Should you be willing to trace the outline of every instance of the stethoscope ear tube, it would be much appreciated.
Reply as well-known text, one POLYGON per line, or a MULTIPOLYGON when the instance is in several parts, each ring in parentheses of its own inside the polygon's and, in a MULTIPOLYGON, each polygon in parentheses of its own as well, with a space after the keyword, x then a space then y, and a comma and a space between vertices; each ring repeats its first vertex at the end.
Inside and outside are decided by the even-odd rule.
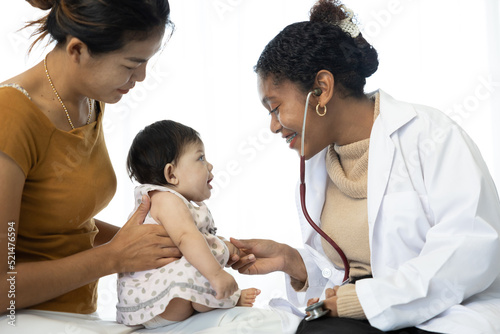
MULTIPOLYGON (((304 216, 313 229, 323 237, 338 253, 342 260, 345 270, 343 281, 343 283, 347 281, 349 277, 350 266, 346 257, 344 253, 338 245, 318 226, 314 222, 308 213, 305 202, 306 187, 305 182, 301 182, 300 187, 300 192, 301 206, 304 216)), ((302 161, 305 160, 304 157, 301 157, 301 166, 303 165, 302 161)), ((304 172, 305 175, 305 169, 301 168, 301 174, 304 172)))
POLYGON ((302 124, 301 145, 300 170, 300 194, 301 206, 304 216, 313 229, 323 237, 338 253, 342 260, 344 266, 345 272, 343 280, 343 284, 347 282, 349 275, 350 267, 347 259, 344 253, 338 245, 317 225, 316 225, 312 219, 309 215, 306 207, 305 198, 306 194, 305 175, 305 162, 304 145, 305 131, 306 119, 309 102, 310 95, 315 93, 312 91, 307 95, 304 113, 303 126, 302 124))

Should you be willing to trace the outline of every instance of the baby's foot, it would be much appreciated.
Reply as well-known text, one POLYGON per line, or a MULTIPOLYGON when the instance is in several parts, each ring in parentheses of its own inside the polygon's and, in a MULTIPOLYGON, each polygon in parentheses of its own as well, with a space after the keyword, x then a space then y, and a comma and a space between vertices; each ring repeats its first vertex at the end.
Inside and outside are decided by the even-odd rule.
POLYGON ((241 290, 241 295, 237 303, 237 306, 252 307, 254 302, 255 302, 256 298, 261 292, 261 290, 254 288, 248 288, 250 289, 245 289, 241 290))

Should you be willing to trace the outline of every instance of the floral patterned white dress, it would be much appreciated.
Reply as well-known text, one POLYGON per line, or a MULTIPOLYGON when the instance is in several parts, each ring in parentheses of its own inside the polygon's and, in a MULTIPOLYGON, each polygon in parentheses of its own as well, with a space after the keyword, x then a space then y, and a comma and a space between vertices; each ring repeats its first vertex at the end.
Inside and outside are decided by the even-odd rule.
MULTIPOLYGON (((134 325, 143 324, 163 312, 172 298, 181 298, 215 308, 230 308, 235 306, 241 294, 240 289, 229 298, 219 300, 215 299, 216 294, 205 277, 183 257, 178 260, 163 267, 157 269, 138 272, 122 273, 118 275, 118 288, 117 321, 127 325, 134 325)), ((198 228, 205 238, 214 256, 223 268, 227 262, 230 255, 226 245, 215 235, 216 229, 210 211, 204 203, 191 203, 174 190, 160 186, 147 184, 138 186, 135 191, 135 210, 141 202, 142 195, 155 190, 170 192, 180 197, 188 207, 198 228)), ((159 224, 148 214, 144 224, 159 224)))

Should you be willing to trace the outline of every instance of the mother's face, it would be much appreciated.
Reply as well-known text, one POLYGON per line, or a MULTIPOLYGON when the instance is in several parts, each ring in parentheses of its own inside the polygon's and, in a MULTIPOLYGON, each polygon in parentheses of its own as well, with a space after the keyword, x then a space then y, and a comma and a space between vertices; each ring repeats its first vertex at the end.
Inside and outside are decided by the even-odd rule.
MULTIPOLYGON (((273 133, 280 134, 284 138, 290 149, 296 150, 300 154, 301 149, 302 127, 304 114, 304 110, 307 94, 302 92, 295 83, 288 80, 282 80, 279 84, 275 84, 274 77, 270 75, 264 78, 258 74, 258 89, 259 97, 263 105, 270 113, 271 119, 270 128, 273 133)), ((316 99, 311 95, 309 108, 307 113, 306 128, 306 134, 304 142, 304 153, 306 160, 312 157, 318 153, 329 144, 327 139, 323 136, 325 125, 316 113, 314 109, 316 99)))

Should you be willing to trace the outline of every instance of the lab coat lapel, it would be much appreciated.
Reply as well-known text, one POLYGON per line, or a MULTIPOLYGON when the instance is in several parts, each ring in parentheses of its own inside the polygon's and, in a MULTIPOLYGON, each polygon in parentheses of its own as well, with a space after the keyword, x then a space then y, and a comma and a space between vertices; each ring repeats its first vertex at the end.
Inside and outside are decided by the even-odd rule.
POLYGON ((369 151, 367 196, 368 210, 368 218, 370 241, 372 238, 373 226, 379 211, 384 194, 388 183, 394 156, 394 145, 390 137, 385 135, 384 125, 379 116, 374 124, 371 135, 369 151), (377 138, 377 140, 372 139, 377 138))
POLYGON ((373 227, 379 212, 382 200, 385 194, 391 173, 394 158, 395 148, 393 140, 397 137, 397 131, 412 119, 416 114, 412 107, 408 104, 399 102, 383 91, 379 89, 380 97, 380 113, 373 126, 370 138, 368 173, 367 200, 368 204, 368 216, 370 243, 372 243, 373 227))

